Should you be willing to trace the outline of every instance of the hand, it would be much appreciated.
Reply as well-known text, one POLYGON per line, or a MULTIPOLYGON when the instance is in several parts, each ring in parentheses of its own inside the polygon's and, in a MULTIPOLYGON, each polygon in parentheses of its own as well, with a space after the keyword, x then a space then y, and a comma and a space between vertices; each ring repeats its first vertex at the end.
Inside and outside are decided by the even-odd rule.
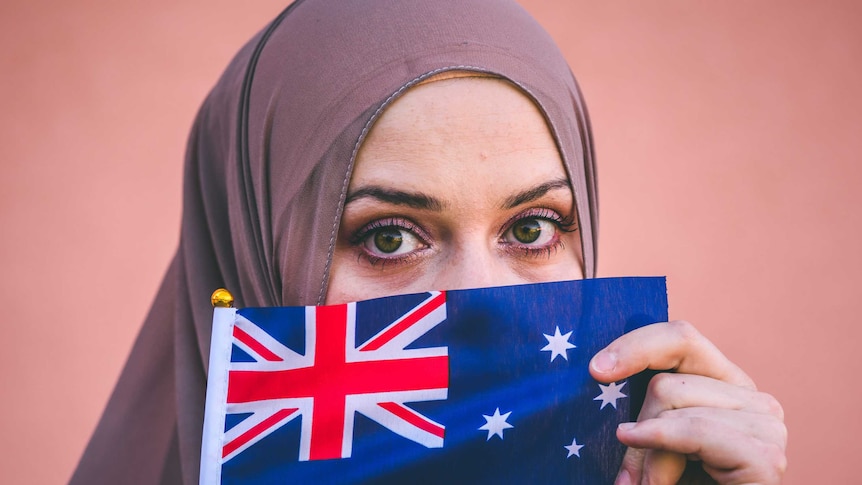
POLYGON ((617 430, 617 438, 628 447, 616 484, 676 484, 683 476, 688 461, 700 461, 703 471, 720 484, 779 484, 786 466, 786 429, 780 404, 771 395, 757 391, 753 381, 689 323, 676 321, 646 326, 623 335, 594 356, 590 364, 590 372, 596 380, 607 383, 622 380, 646 369, 672 371, 657 374, 649 384, 644 404, 636 423, 622 423, 617 430))

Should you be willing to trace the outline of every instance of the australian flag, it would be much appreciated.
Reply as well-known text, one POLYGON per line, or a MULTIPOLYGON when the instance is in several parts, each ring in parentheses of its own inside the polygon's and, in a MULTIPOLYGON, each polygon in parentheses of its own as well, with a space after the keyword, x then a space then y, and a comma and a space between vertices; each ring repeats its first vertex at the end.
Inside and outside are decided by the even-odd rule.
POLYGON ((589 374, 588 363, 593 354, 624 333, 648 324, 667 320, 667 297, 664 277, 627 277, 426 293, 327 306, 230 309, 215 309, 202 454, 200 483, 613 483, 625 449, 614 437, 617 424, 635 419, 646 389, 646 375, 610 384, 597 383, 589 374))

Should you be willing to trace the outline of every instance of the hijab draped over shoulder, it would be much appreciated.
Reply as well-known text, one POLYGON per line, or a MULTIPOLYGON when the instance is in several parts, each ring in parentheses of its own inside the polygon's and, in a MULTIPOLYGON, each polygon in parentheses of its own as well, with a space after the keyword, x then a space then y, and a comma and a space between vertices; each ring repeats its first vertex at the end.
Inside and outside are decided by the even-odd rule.
POLYGON ((561 153, 575 198, 587 277, 595 276, 597 205, 594 160, 589 121, 581 94, 565 60, 547 33, 513 0, 298 0, 240 50, 203 104, 192 129, 185 159, 183 210, 180 244, 106 409, 71 481, 75 484, 110 483, 197 483, 198 476, 212 310, 208 297, 220 286, 232 291, 238 306, 321 305, 325 299, 334 244, 355 156, 372 123, 387 105, 416 83, 445 71, 475 71, 508 79, 530 96, 543 112, 561 153))

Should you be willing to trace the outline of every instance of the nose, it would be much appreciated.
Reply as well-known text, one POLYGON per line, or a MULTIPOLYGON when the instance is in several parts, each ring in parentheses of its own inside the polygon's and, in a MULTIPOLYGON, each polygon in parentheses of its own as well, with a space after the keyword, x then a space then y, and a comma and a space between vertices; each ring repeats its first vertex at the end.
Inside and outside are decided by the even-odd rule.
POLYGON ((521 282, 513 272, 505 260, 483 244, 476 244, 468 246, 463 246, 449 255, 444 264, 439 267, 434 283, 435 288, 445 290, 465 289, 516 284, 521 282))

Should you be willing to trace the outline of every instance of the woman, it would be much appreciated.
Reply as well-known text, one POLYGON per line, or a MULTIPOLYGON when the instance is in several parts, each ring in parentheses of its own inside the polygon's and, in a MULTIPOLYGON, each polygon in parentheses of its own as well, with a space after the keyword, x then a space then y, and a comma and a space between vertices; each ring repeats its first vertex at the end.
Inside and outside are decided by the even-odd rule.
MULTIPOLYGON (((473 0, 422 2, 391 0, 362 1, 299 0, 240 51, 202 107, 191 136, 186 161, 184 212, 180 247, 104 415, 73 479, 72 483, 192 483, 197 482, 211 312, 207 297, 215 287, 231 288, 240 306, 306 305, 339 302, 396 293, 590 277, 595 277, 597 207, 593 153, 586 109, 570 70, 547 34, 514 3, 473 0)), ((646 368, 676 370, 653 379, 638 424, 621 425, 618 436, 629 448, 617 482, 677 482, 691 459, 690 475, 707 473, 720 483, 778 483, 783 470, 785 436, 781 408, 771 396, 757 392, 751 380, 687 323, 653 325, 625 335, 593 358, 590 371, 601 382, 618 381, 646 368)))

